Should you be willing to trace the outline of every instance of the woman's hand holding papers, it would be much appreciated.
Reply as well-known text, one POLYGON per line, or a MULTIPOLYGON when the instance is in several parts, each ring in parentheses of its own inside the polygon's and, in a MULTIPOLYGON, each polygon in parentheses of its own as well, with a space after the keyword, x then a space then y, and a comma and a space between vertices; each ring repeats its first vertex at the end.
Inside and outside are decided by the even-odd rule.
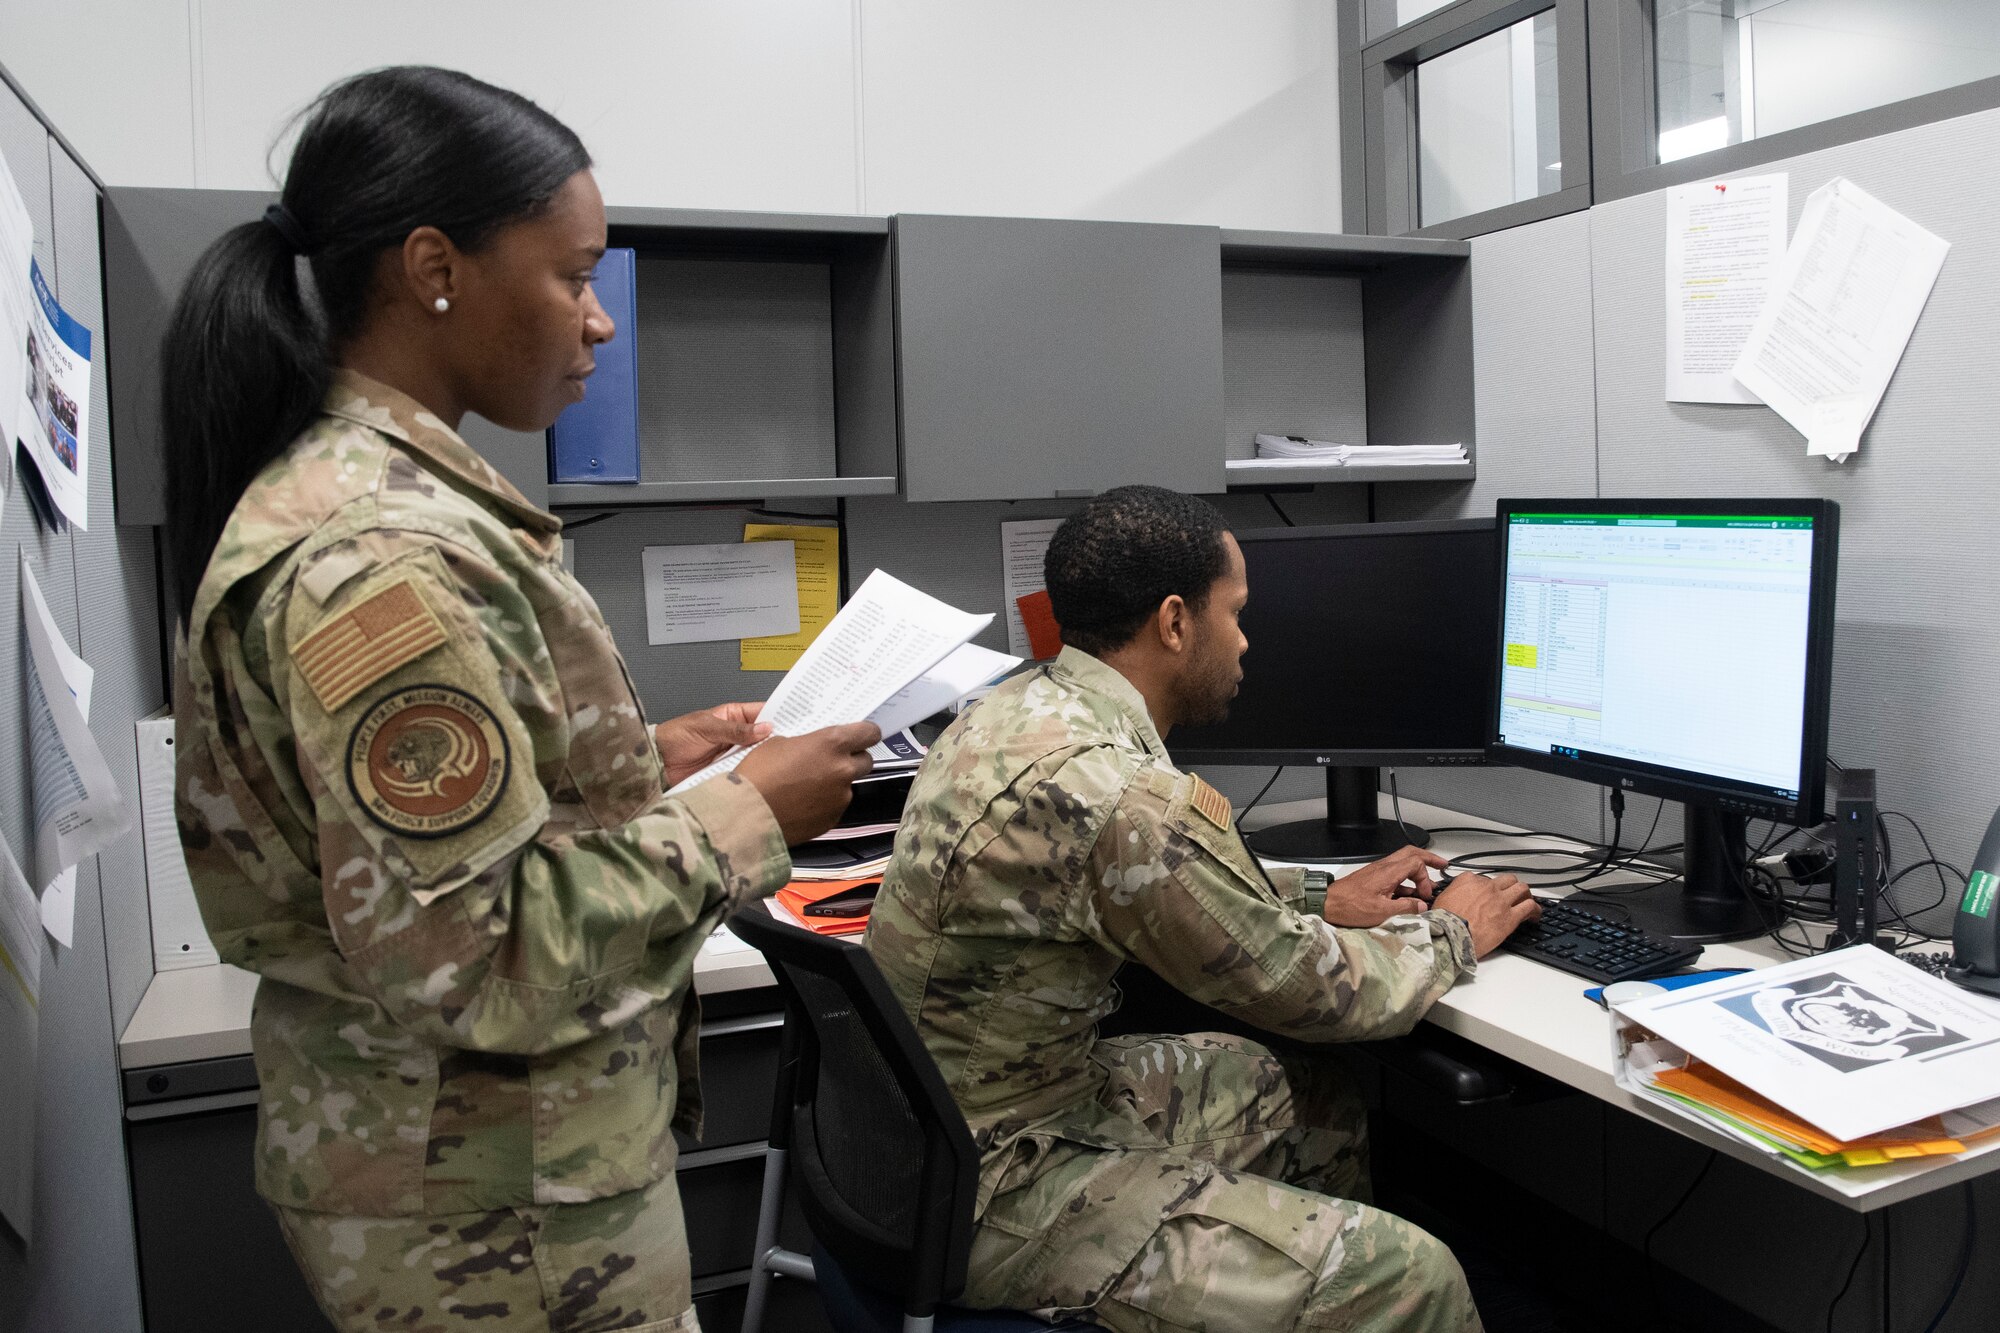
POLYGON ((772 726, 756 721, 762 702, 734 702, 681 716, 661 723, 654 728, 655 741, 664 767, 666 785, 670 788, 703 769, 734 747, 754 745, 772 735, 772 726))

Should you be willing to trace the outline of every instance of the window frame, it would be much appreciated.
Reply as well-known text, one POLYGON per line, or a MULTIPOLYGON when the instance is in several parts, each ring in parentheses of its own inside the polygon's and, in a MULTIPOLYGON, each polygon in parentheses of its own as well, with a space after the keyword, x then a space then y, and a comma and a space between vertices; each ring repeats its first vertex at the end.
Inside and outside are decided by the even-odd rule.
POLYGON ((1929 123, 2000 107, 2000 75, 1862 110, 1664 163, 1655 162, 1657 133, 1653 0, 1589 0, 1591 39, 1590 94, 1595 201, 1602 203, 1721 175, 1738 174, 1771 163, 1929 123))
POLYGON ((1587 208, 1591 201, 1590 115, 1587 0, 1462 0, 1364 44, 1366 11, 1380 0, 1340 0, 1338 34, 1342 49, 1341 90, 1344 225, 1349 232, 1462 239, 1587 208), (1420 227, 1416 70, 1419 64, 1551 9, 1556 13, 1558 130, 1563 162, 1558 191, 1420 227))

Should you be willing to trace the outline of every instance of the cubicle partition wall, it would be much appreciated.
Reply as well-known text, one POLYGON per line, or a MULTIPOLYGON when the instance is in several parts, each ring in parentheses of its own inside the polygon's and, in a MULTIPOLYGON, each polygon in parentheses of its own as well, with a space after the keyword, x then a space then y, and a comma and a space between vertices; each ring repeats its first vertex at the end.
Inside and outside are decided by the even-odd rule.
MULTIPOLYGON (((89 529, 53 534, 38 523, 18 476, 0 506, 0 691, 8 719, 0 725, 0 835, 26 870, 33 852, 24 684, 29 667, 21 623, 20 561, 25 557, 64 634, 95 670, 90 728, 122 789, 137 795, 133 723, 164 704, 153 530, 115 523, 111 404, 102 349, 114 336, 105 319, 99 237, 99 186, 86 168, 7 79, 0 91, 0 148, 27 204, 35 229, 34 255, 64 309, 93 331, 89 529)), ((137 829, 79 867, 73 948, 42 944, 32 1237, 24 1239, 0 1224, 0 1329, 137 1329, 140 1300, 121 1126, 116 1040, 153 971, 141 845, 137 829)), ((0 1136, 20 1129, 0 1124, 0 1136)))

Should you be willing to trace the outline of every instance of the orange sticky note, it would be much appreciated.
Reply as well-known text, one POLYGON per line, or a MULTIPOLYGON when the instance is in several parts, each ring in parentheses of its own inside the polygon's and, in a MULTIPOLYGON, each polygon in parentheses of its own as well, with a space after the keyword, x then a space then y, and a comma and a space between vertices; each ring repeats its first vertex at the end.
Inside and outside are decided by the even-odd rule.
POLYGON ((1042 590, 1015 599, 1029 640, 1031 654, 1037 661, 1058 656, 1063 644, 1060 627, 1054 616, 1048 591, 1042 590))

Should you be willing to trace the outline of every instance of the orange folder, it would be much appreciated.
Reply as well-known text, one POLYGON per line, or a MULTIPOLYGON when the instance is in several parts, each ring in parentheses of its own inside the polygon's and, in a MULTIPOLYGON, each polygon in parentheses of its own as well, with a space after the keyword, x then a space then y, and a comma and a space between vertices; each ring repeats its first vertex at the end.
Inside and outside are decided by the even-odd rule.
POLYGON ((1683 1068, 1663 1070, 1653 1075, 1654 1082, 1665 1089, 1713 1107, 1744 1122, 1824 1156, 1842 1156, 1855 1166, 1911 1156, 1945 1155, 1965 1151, 1963 1142, 1947 1137, 1940 1119, 1933 1117, 1851 1141, 1836 1140, 1713 1067, 1696 1061, 1683 1068))
POLYGON ((872 884, 880 886, 880 875, 860 879, 826 881, 795 880, 776 894, 778 901, 806 929, 823 936, 839 936, 860 933, 866 930, 869 920, 868 912, 852 917, 806 916, 804 909, 811 904, 853 889, 872 884))
POLYGON ((1016 601, 1029 641, 1031 654, 1035 660, 1045 660, 1058 656, 1063 645, 1060 628, 1055 618, 1049 594, 1044 590, 1018 597, 1016 601))

